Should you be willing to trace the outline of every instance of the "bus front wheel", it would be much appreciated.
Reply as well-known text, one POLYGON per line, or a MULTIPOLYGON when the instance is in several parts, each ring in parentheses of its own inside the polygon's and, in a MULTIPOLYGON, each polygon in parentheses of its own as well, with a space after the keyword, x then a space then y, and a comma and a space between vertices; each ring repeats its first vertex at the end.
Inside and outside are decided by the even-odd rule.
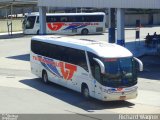
POLYGON ((89 33, 88 28, 87 30, 86 28, 82 30, 81 33, 83 35, 87 35, 89 33))
POLYGON ((89 89, 88 89, 87 85, 82 85, 82 94, 85 98, 89 99, 90 97, 89 93, 89 89))
POLYGON ((49 80, 48 82, 48 76, 46 71, 43 71, 42 74, 42 79, 45 84, 48 84, 49 80))

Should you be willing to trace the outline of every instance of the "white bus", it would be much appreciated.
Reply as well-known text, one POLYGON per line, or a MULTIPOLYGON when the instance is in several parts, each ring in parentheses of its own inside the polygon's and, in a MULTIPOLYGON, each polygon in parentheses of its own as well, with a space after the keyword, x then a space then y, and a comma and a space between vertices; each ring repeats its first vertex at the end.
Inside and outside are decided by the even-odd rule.
POLYGON ((88 39, 78 40, 64 37, 54 36, 34 36, 31 41, 31 51, 30 55, 31 69, 32 73, 43 79, 44 84, 50 81, 63 86, 82 93, 86 98, 91 97, 104 101, 121 100, 131 99, 137 97, 137 72, 138 68, 141 72, 143 70, 143 66, 142 62, 138 59, 133 57, 132 53, 130 51, 123 47, 115 44, 111 44, 106 42, 100 42, 93 40, 86 40, 88 39))
MULTIPOLYGON (((54 34, 52 33, 61 34, 84 34, 82 35, 93 34, 101 33, 105 32, 105 28, 106 18, 105 13, 100 12, 98 13, 66 13, 50 14, 46 14, 46 33, 49 34, 54 34)), ((34 13, 26 15, 23 24, 23 33, 26 34, 39 34, 39 28, 40 30, 39 23, 39 13, 34 13)))

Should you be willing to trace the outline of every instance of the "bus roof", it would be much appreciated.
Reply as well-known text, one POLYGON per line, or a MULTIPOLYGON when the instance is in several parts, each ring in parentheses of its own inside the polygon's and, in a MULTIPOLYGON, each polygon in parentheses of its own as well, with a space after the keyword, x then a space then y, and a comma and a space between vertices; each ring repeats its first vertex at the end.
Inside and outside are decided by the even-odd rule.
POLYGON ((123 47, 116 44, 109 43, 105 42, 86 39, 76 39, 65 37, 49 35, 45 36, 36 36, 32 37, 32 41, 33 40, 49 43, 52 44, 59 45, 72 48, 77 49, 88 51, 93 53, 101 57, 110 58, 125 57, 129 57, 133 56, 131 52, 127 49, 123 47))
MULTIPOLYGON (((47 16, 54 16, 52 15, 57 16, 62 16, 75 15, 105 15, 105 13, 101 12, 94 12, 92 13, 46 13, 47 16)), ((39 12, 35 12, 33 13, 29 13, 25 15, 29 16, 39 16, 39 12)))

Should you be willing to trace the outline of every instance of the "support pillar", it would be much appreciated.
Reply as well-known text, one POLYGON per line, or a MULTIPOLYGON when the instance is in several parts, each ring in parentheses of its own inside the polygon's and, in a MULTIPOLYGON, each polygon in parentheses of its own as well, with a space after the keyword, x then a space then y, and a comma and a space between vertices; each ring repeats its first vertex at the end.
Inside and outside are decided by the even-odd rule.
POLYGON ((109 36, 108 40, 110 40, 107 42, 111 43, 115 43, 115 8, 109 8, 108 12, 109 14, 109 28, 108 26, 109 30, 108 28, 109 34, 108 38, 109 36))
POLYGON ((125 26, 124 27, 125 19, 125 9, 121 8, 117 8, 117 44, 124 46, 125 46, 125 34, 124 30, 125 26))
POLYGON ((11 24, 10 22, 11 28, 11 36, 12 34, 13 28, 12 30, 13 26, 12 28, 13 23, 12 25, 13 17, 13 4, 11 4, 11 24))
POLYGON ((41 35, 45 35, 46 33, 46 7, 39 7, 39 19, 40 27, 39 34, 41 35))

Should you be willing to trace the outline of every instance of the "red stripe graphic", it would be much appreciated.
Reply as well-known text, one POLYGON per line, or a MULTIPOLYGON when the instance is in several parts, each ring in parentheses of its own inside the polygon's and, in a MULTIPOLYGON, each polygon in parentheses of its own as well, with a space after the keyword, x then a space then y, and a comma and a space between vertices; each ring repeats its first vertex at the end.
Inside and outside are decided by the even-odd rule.
POLYGON ((63 25, 64 27, 64 23, 48 23, 47 25, 50 30, 55 31, 59 30, 63 25))

